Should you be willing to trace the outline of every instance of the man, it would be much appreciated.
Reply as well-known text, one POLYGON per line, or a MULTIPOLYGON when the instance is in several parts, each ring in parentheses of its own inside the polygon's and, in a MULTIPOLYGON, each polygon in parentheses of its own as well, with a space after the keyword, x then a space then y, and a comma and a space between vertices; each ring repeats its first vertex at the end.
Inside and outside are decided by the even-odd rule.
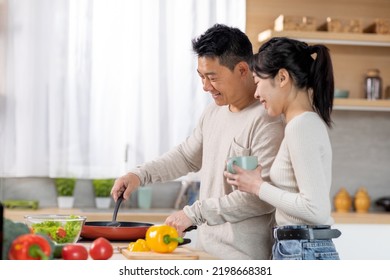
POLYGON ((181 235, 188 226, 198 225, 197 248, 222 259, 270 259, 272 239, 271 228, 274 224, 274 208, 254 195, 234 190, 225 180, 223 174, 227 158, 234 156, 255 155, 263 165, 262 178, 269 181, 269 170, 283 137, 283 123, 281 119, 269 117, 261 105, 254 97, 256 86, 249 68, 248 62, 253 54, 252 46, 247 36, 237 28, 216 24, 192 42, 194 51, 198 56, 198 73, 202 81, 204 90, 212 95, 214 102, 205 109, 194 132, 181 144, 155 160, 144 164, 117 179, 112 189, 112 194, 115 201, 124 192, 124 199, 128 199, 130 195, 138 186, 161 181, 173 180, 189 173, 201 171, 201 183, 199 200, 168 217, 165 223, 176 228, 181 235))

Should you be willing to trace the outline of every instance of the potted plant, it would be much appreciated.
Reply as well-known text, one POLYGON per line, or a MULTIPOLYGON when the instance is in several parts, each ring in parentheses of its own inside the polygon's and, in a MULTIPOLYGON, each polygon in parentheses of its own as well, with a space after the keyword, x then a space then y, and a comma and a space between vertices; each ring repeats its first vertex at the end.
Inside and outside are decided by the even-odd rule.
POLYGON ((95 199, 96 207, 99 208, 109 208, 112 200, 111 195, 111 189, 115 181, 115 179, 93 179, 92 182, 93 187, 95 195, 95 199))
POLYGON ((55 184, 57 192, 58 198, 57 196, 58 206, 60 208, 72 208, 74 204, 74 191, 76 182, 76 178, 55 178, 55 184))

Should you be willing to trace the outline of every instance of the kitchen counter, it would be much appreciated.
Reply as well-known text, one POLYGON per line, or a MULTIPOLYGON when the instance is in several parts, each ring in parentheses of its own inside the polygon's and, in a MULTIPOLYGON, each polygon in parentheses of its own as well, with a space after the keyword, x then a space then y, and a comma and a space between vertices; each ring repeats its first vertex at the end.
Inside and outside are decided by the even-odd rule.
MULTIPOLYGON (((4 216, 14 221, 24 221, 24 216, 27 215, 52 214, 60 214, 67 215, 71 214, 85 216, 87 219, 87 221, 111 221, 113 214, 113 209, 76 209, 74 208, 70 209, 48 208, 41 208, 36 210, 30 209, 4 209, 4 216)), ((152 209, 148 210, 134 209, 123 209, 118 210, 117 221, 131 221, 135 222, 158 223, 163 223, 168 216, 176 210, 172 209, 152 209)))
MULTIPOLYGON (((87 221, 109 221, 112 219, 113 209, 69 209, 47 208, 36 209, 38 210, 26 209, 4 209, 4 216, 15 221, 23 221, 25 215, 38 214, 69 214, 82 215, 87 217, 87 221)), ((152 209, 148 210, 138 209, 120 209, 117 218, 118 221, 130 221, 156 223, 163 223, 168 216, 176 210, 174 209, 167 209, 152 209)), ((390 212, 379 212, 357 213, 354 212, 344 213, 335 212, 331 214, 334 218, 336 224, 390 224, 390 212)))

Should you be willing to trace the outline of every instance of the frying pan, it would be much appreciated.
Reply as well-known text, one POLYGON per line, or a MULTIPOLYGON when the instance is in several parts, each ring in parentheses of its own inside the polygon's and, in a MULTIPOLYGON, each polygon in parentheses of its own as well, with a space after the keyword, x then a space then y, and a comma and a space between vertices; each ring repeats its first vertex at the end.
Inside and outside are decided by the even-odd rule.
MULTIPOLYGON (((123 196, 120 196, 116 202, 112 221, 86 221, 83 226, 80 235, 82 238, 89 239, 95 239, 99 237, 104 237, 111 241, 124 241, 135 240, 141 238, 145 238, 146 232, 150 226, 155 225, 150 223, 134 222, 126 222, 116 221, 117 213, 120 205, 123 199, 123 196)), ((198 228, 195 226, 191 226, 184 231, 188 231, 198 228)))
POLYGON ((139 238, 144 238, 148 228, 153 225, 149 223, 127 222, 120 222, 116 221, 118 211, 120 205, 123 200, 123 193, 117 200, 115 206, 112 221, 101 221, 85 222, 82 228, 80 235, 83 238, 91 239, 95 239, 99 237, 104 237, 111 241, 116 240, 135 240, 139 238))
POLYGON ((80 236, 87 239, 95 239, 99 237, 104 237, 111 241, 120 241, 135 240, 141 238, 145 238, 145 235, 148 228, 154 225, 150 223, 130 222, 119 222, 120 226, 110 226, 111 221, 86 221, 83 226, 80 236))

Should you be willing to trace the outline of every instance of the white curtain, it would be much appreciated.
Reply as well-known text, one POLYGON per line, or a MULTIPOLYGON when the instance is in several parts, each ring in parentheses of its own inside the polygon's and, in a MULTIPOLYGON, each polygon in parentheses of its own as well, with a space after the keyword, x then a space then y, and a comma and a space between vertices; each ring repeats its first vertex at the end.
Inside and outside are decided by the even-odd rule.
POLYGON ((160 155, 184 140, 192 131, 202 110, 210 100, 208 94, 203 92, 200 80, 196 72, 196 57, 191 50, 191 40, 202 33, 215 23, 223 23, 245 30, 245 0, 36 0, 5 0, 7 16, 6 32, 0 35, 5 37, 5 90, 1 93, 0 136, 0 177, 18 177, 35 176, 91 178, 120 176, 129 168, 160 155))

